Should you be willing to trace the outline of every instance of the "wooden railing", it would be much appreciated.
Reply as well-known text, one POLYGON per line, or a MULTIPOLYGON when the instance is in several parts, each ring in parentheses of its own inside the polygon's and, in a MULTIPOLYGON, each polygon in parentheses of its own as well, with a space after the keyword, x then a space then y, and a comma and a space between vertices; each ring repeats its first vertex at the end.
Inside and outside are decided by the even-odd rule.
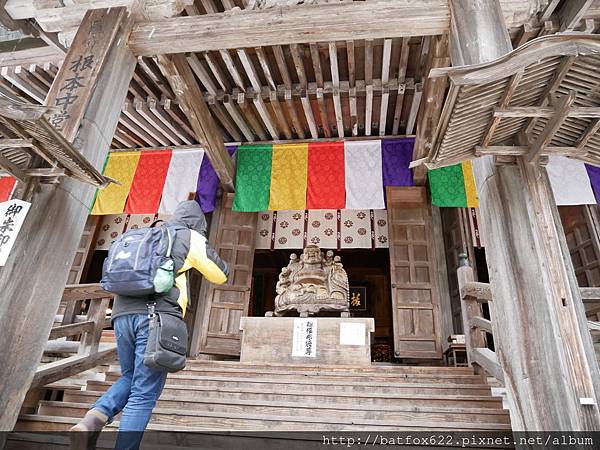
POLYGON ((70 285, 65 288, 61 303, 64 307, 64 313, 56 316, 55 321, 58 325, 52 328, 44 353, 49 353, 62 355, 71 353, 72 355, 38 366, 31 388, 39 387, 71 376, 112 360, 116 359, 116 346, 112 344, 100 344, 103 329, 110 325, 107 310, 112 294, 102 290, 98 284, 88 284, 86 285, 70 285))
POLYGON ((492 321, 483 317, 482 303, 488 303, 491 317, 493 317, 492 292, 489 284, 475 281, 473 269, 469 266, 466 255, 460 255, 460 266, 457 271, 462 313, 463 327, 465 336, 468 364, 476 368, 476 372, 480 368, 500 381, 504 381, 503 371, 498 361, 496 353, 488 348, 486 332, 493 336, 492 321))
MULTIPOLYGON (((467 255, 459 255, 460 265, 457 272, 461 302, 462 318, 466 344, 468 363, 477 369, 481 368, 503 383, 503 371, 498 361, 496 353, 486 346, 488 341, 486 334, 493 335, 492 321, 484 318, 481 305, 486 302, 489 306, 490 315, 493 319, 493 297, 490 284, 474 281, 474 273, 472 268, 468 266, 467 255)), ((600 304, 600 287, 581 287, 580 292, 584 304, 600 304)), ((600 309, 597 309, 596 320, 588 320, 588 328, 595 342, 600 342, 600 309)))

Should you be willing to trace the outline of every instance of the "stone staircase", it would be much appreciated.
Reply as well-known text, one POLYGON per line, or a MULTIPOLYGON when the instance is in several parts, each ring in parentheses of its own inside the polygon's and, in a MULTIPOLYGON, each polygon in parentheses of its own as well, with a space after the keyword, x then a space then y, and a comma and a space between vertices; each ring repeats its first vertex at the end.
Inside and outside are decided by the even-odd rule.
MULTIPOLYGON (((375 430, 379 431, 510 430, 509 412, 502 408, 502 399, 493 396, 484 376, 475 374, 471 368, 376 365, 370 367, 308 366, 271 366, 244 364, 236 362, 190 360, 185 371, 169 375, 165 388, 151 419, 149 430, 189 431, 200 432, 220 430, 238 432, 251 431, 261 432, 334 431, 353 432, 375 430)), ((61 401, 41 401, 36 414, 23 414, 14 429, 19 432, 46 431, 67 431, 119 376, 118 366, 110 366, 104 381, 89 380, 81 390, 66 389, 61 401)), ((118 427, 118 416, 110 427, 118 427)))

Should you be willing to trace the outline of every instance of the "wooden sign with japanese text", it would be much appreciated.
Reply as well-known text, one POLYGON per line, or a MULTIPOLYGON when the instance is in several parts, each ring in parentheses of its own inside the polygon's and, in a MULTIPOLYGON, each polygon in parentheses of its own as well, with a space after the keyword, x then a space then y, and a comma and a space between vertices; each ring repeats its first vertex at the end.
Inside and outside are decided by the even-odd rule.
POLYGON ((15 242, 18 234, 30 208, 31 203, 16 199, 0 203, 0 267, 5 265, 15 242))
POLYGON ((98 80, 101 68, 120 26, 127 14, 126 7, 104 9, 89 10, 82 24, 87 30, 79 30, 60 69, 58 74, 53 83, 46 99, 47 106, 56 107, 48 116, 49 122, 68 140, 73 142, 90 98, 89 92, 93 90, 98 80))

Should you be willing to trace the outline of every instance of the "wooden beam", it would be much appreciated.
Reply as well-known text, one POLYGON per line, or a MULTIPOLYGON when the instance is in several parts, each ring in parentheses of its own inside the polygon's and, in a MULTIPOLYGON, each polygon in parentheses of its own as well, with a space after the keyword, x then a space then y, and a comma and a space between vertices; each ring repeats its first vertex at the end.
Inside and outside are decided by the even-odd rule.
MULTIPOLYGON (((489 155, 498 156, 522 156, 526 154, 530 151, 530 146, 475 146, 475 156, 485 156, 489 155)), ((544 150, 541 151, 540 156, 547 156, 556 155, 561 156, 580 156, 584 154, 584 152, 576 147, 556 147, 546 146, 544 150)))
POLYGON ((0 169, 4 170, 19 180, 19 181, 26 182, 28 178, 24 170, 20 168, 17 164, 13 163, 12 161, 2 154, 0 150, 0 169))
POLYGON ((487 332, 491 334, 493 333, 491 321, 482 317, 478 316, 474 316, 471 320, 470 324, 472 328, 476 328, 487 332))
MULTIPOLYGON (((78 54, 69 53, 63 62, 55 80, 46 97, 46 105, 56 107, 58 111, 51 114, 49 118, 51 124, 71 142, 74 138, 90 98, 89 94, 95 88, 101 69, 110 49, 110 45, 104 45, 98 53, 78 54), (55 81, 60 79, 61 83, 55 81)), ((107 43, 112 44, 121 23, 127 18, 127 12, 125 8, 110 8, 108 13, 104 10, 89 10, 90 20, 83 22, 80 27, 71 47, 84 49, 90 45, 89 36, 93 32, 92 28, 105 21, 110 24, 114 24, 106 35, 107 43)))
POLYGON ((495 378, 500 382, 504 382, 504 374, 498 360, 496 353, 491 350, 487 348, 475 348, 472 353, 472 362, 483 368, 487 373, 495 378))
MULTIPOLYGON (((447 78, 426 78, 423 90, 424 99, 421 103, 423 104, 423 109, 419 117, 419 121, 416 132, 417 136, 413 153, 413 160, 417 160, 426 156, 432 145, 432 141, 441 115, 443 104, 439 99, 443 98, 447 87, 447 78)), ((426 67, 427 74, 433 68, 449 66, 450 62, 448 55, 448 41, 447 36, 438 36, 432 38, 430 42, 429 56, 426 67)), ((425 184, 426 178, 425 171, 425 167, 421 166, 416 168, 413 173, 413 177, 416 184, 421 185, 425 184)))
POLYGON ((57 381, 67 378, 73 375, 92 368, 102 364, 113 362, 117 357, 116 345, 112 344, 105 347, 101 347, 99 351, 91 356, 85 355, 73 355, 73 356, 42 365, 37 371, 31 384, 31 388, 39 387, 57 381))
POLYGON ((373 99, 373 87, 372 83, 373 77, 373 40, 365 40, 365 59, 364 63, 365 77, 366 97, 365 104, 365 135, 370 136, 372 133, 372 121, 373 99))
MULTIPOLYGON (((524 71, 522 70, 511 76, 506 89, 500 102, 499 107, 506 107, 510 102, 522 78, 524 71)), ((500 122, 501 118, 494 115, 489 128, 482 142, 482 146, 488 146, 492 139, 496 129, 500 122)))
POLYGON ((195 79, 185 56, 180 54, 169 57, 159 56, 159 63, 175 94, 179 103, 185 112, 196 137, 203 147, 225 190, 232 193, 234 189, 234 174, 233 163, 225 148, 222 136, 216 126, 208 108, 203 99, 202 93, 195 79))
POLYGON ((558 13, 560 25, 560 31, 571 31, 575 28, 593 3, 593 0, 569 0, 562 3, 561 7, 558 13))
POLYGON ((382 64, 382 73, 381 77, 383 90, 382 93, 380 109, 379 132, 379 136, 383 136, 386 134, 387 114, 389 98, 389 88, 387 84, 389 80, 390 65, 392 45, 392 39, 385 39, 384 42, 382 64))
POLYGON ((407 0, 375 0, 367 2, 348 2, 332 4, 320 4, 258 10, 246 10, 233 14, 214 14, 166 19, 159 22, 138 23, 130 36, 129 44, 136 54, 149 56, 158 54, 227 49, 312 42, 325 42, 443 34, 448 30, 449 14, 446 0, 425 0, 418 2, 407 0), (365 21, 366 16, 371 20, 365 21))
POLYGON ((541 152, 548 146, 554 136, 563 124, 567 118, 568 113, 572 106, 576 98, 576 91, 570 91, 568 95, 560 97, 556 104, 553 115, 546 125, 543 131, 531 145, 531 150, 524 156, 528 162, 535 161, 541 156, 541 152))
MULTIPOLYGON (((68 275, 71 261, 78 246, 95 192, 91 186, 64 177, 59 185, 41 185, 35 190, 32 200, 34 206, 30 211, 5 267, 0 272, 0 289, 4 298, 0 305, 0 329, 9 336, 19 336, 19 339, 0 339, 0 352, 4 359, 0 369, 0 377, 3 381, 0 385, 0 430, 11 430, 15 424, 21 404, 31 384, 48 338, 68 275), (44 268, 32 272, 34 266, 44 268)), ((67 57, 68 62, 90 55, 102 67, 90 69, 98 73, 94 89, 81 91, 81 101, 87 105, 82 115, 76 114, 67 119, 65 130, 78 130, 75 146, 98 170, 102 169, 114 134, 136 63, 136 59, 127 48, 125 39, 130 29, 130 19, 120 15, 127 13, 112 10, 95 10, 87 13, 67 57)), ((62 86, 73 74, 63 70, 54 83, 62 86)))
POLYGON ((335 114, 338 134, 340 138, 344 138, 344 129, 342 108, 339 90, 340 81, 338 65, 338 56, 336 42, 330 42, 329 45, 330 69, 331 67, 332 80, 334 88, 333 97, 335 114))
POLYGON ((398 81, 399 85, 398 87, 396 103, 394 115, 392 134, 398 134, 403 107, 404 97, 406 86, 404 83, 406 75, 410 48, 409 45, 409 38, 403 38, 402 41, 401 51, 399 60, 398 75, 398 81))
MULTIPOLYGON (((530 107, 513 107, 499 106, 493 108, 493 116, 499 118, 521 118, 536 117, 553 118, 556 114, 556 108, 548 107, 540 107, 536 106, 530 107)), ((564 112, 565 117, 578 118, 600 118, 600 107, 571 107, 564 112)))
POLYGON ((600 129, 600 118, 595 119, 591 121, 591 122, 576 144, 577 151, 583 151, 588 142, 600 129))

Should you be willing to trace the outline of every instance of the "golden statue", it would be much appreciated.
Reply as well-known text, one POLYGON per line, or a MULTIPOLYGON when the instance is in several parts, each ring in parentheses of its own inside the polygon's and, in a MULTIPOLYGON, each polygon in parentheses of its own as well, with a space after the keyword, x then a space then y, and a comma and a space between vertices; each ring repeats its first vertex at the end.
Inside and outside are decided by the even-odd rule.
POLYGON ((316 314, 321 311, 340 311, 344 317, 349 317, 349 284, 347 275, 344 269, 339 256, 334 256, 332 251, 327 251, 325 255, 316 245, 309 245, 304 250, 300 258, 295 254, 291 254, 288 266, 282 269, 276 288, 275 308, 274 315, 281 316, 290 311, 295 310, 299 313, 300 317, 305 317, 316 314))

